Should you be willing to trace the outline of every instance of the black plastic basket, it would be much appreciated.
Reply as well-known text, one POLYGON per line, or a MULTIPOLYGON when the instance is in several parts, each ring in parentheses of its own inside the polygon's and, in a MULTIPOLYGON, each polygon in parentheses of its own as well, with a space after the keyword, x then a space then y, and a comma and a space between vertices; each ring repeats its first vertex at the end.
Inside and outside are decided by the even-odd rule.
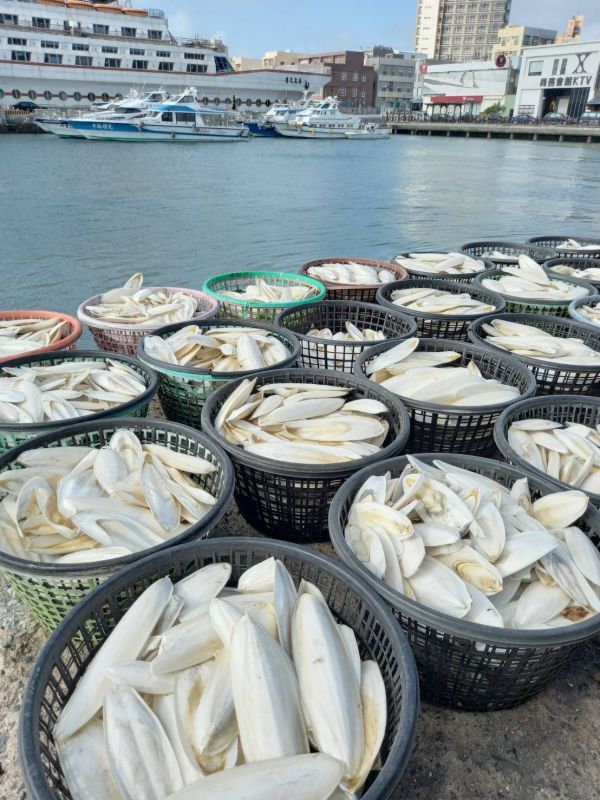
MULTIPOLYGON (((514 357, 526 364, 535 377, 538 395, 565 394, 591 394, 596 395, 600 393, 600 367, 565 365, 555 361, 529 358, 510 353, 514 357)), ((483 325, 492 323, 494 319, 498 319, 531 326, 557 337, 582 339, 585 344, 598 352, 600 360, 600 328, 584 324, 562 317, 525 314, 502 314, 474 322, 469 329, 469 338, 476 344, 493 348, 496 352, 509 352, 493 344, 493 337, 487 340, 483 325)))
MULTIPOLYGON (((167 419, 200 428, 202 406, 210 393, 236 379, 251 376, 260 371, 252 370, 232 372, 220 372, 185 366, 174 365, 157 359, 147 354, 144 349, 144 338, 138 344, 138 358, 156 371, 159 382, 158 395, 164 412, 167 419)), ((289 357, 278 364, 277 369, 296 365, 301 348, 300 342, 293 334, 266 323, 252 322, 246 324, 240 319, 213 319, 205 321, 189 321, 173 324, 161 328, 151 334, 164 338, 191 324, 196 325, 203 330, 214 328, 229 328, 252 327, 270 333, 281 341, 289 351, 289 357)))
MULTIPOLYGON (((502 294, 506 302, 506 313, 515 313, 561 316, 564 317, 568 316, 568 309, 572 299, 559 300, 531 299, 502 294)), ((595 287, 588 282, 576 278, 564 277, 552 273, 550 277, 554 280, 583 287, 591 294, 595 293, 595 287)), ((501 268, 476 276, 474 283, 481 286, 483 280, 497 281, 506 274, 501 268)))
POLYGON ((285 332, 290 331, 302 341, 302 351, 298 363, 300 367, 346 372, 351 373, 357 355, 377 342, 342 341, 319 338, 306 335, 311 329, 329 328, 334 333, 345 332, 345 324, 348 320, 360 329, 367 328, 381 332, 387 341, 398 341, 414 336, 417 328, 416 323, 410 315, 402 313, 398 307, 389 310, 379 305, 358 302, 338 300, 340 301, 325 301, 285 311, 279 315, 276 322, 285 332))
POLYGON ((141 363, 138 359, 119 354, 96 351, 55 351, 49 354, 42 354, 34 356, 25 356, 10 360, 0 367, 0 377, 8 376, 4 369, 9 368, 34 366, 38 367, 55 365, 66 362, 76 362, 87 361, 104 362, 108 360, 124 364, 134 370, 146 385, 145 391, 137 397, 106 410, 73 418, 72 420, 60 420, 35 423, 0 423, 0 454, 5 452, 37 436, 78 425, 83 422, 95 423, 97 421, 122 417, 146 417, 150 402, 157 392, 159 384, 156 372, 151 368, 141 363))
MULTIPOLYGON (((437 274, 429 272, 425 272, 405 266, 403 268, 408 272, 409 279, 416 278, 438 280, 444 280, 452 282, 471 283, 477 273, 457 274, 437 274)), ((393 263, 399 263, 397 259, 409 259, 411 255, 425 254, 433 251, 415 250, 408 252, 404 252, 399 254, 392 259, 393 263)), ((478 258, 485 266, 484 272, 495 268, 494 263, 488 259, 484 258, 478 258)), ((440 250, 434 252, 445 253, 450 253, 450 251, 440 250)))
POLYGON ((347 462, 323 465, 292 463, 259 457, 230 442, 215 429, 214 422, 223 404, 239 382, 224 387, 211 395, 205 403, 202 414, 202 429, 230 455, 235 471, 235 498, 242 516, 256 529, 275 538, 303 543, 327 541, 327 516, 330 503, 336 491, 346 478, 366 465, 401 452, 409 436, 409 416, 400 398, 362 377, 341 373, 308 369, 267 371, 258 376, 255 388, 276 383, 313 383, 351 388, 348 399, 370 398, 380 400, 389 410, 385 417, 389 424, 388 435, 381 450, 373 455, 347 462))
POLYGON ((418 336, 463 341, 467 340, 469 326, 474 320, 494 314, 502 313, 505 309, 506 304, 502 296, 486 289, 471 282, 467 284, 462 282, 428 278, 417 278, 406 281, 386 284, 377 291, 377 302, 385 308, 399 310, 415 319, 418 336), (395 303, 390 299, 393 291, 412 288, 429 288, 456 294, 466 293, 476 300, 495 306, 494 311, 479 315, 435 314, 411 310, 395 303))
POLYGON ((501 241, 478 241, 465 244, 460 248, 459 252, 475 257, 480 257, 492 251, 496 251, 512 257, 505 261, 498 258, 491 259, 487 257, 494 265, 497 268, 501 266, 509 266, 515 264, 514 257, 524 254, 539 262, 547 260, 557 255, 557 253, 554 249, 540 246, 529 243, 520 243, 501 241))
POLYGON ((593 259, 600 258, 600 239, 583 236, 539 236, 529 239, 527 242, 539 247, 550 248, 556 251, 556 255, 567 255, 593 259), (581 245, 596 245, 595 249, 585 250, 562 248, 560 250, 558 246, 569 239, 577 240, 581 245))
MULTIPOLYGON (((494 425, 501 411, 510 404, 504 403, 480 407, 461 407, 436 404, 413 400, 407 397, 399 396, 410 415, 410 433, 404 452, 411 453, 417 452, 462 453, 480 456, 494 455, 495 451, 493 436, 494 425)), ((534 395, 536 387, 535 379, 524 364, 509 356, 487 347, 483 347, 466 342, 420 339, 416 352, 448 351, 452 350, 460 353, 461 357, 447 366, 463 366, 473 360, 485 378, 494 378, 508 385, 517 387, 523 399, 534 395)), ((365 377, 367 364, 378 355, 390 348, 390 344, 384 343, 370 349, 357 358, 355 374, 365 377)))
MULTIPOLYGON (((345 541, 344 531, 352 501, 358 490, 369 476, 390 473, 393 478, 399 476, 408 462, 402 457, 387 460, 362 470, 347 481, 337 494, 331 506, 329 523, 331 538, 338 555, 388 602, 411 644, 419 672, 422 697, 432 703, 469 710, 492 711, 509 708, 519 704, 541 691, 563 668, 578 645, 600 635, 600 614, 578 624, 554 629, 527 630, 505 629, 477 624, 446 615, 410 599, 379 580, 357 559, 345 541)), ((524 475, 521 469, 493 460, 445 454, 442 459, 457 466, 474 471, 508 486, 524 475)), ((596 546, 600 548, 600 511, 589 505, 580 525, 596 546)), ((529 480, 533 498, 556 491, 556 486, 550 482, 537 478, 529 480)), ((440 454, 418 454, 420 460, 430 464, 440 454)))
POLYGON ((583 315, 580 310, 582 306, 587 305, 594 306, 600 303, 600 293, 576 299, 569 305, 568 310, 569 317, 570 317, 576 321, 587 325, 591 325, 595 328, 600 327, 599 325, 596 325, 583 315))
MULTIPOLYGON (((578 395, 563 395, 556 397, 539 397, 517 403, 502 413, 495 425, 494 436, 498 448, 506 460, 516 466, 521 472, 536 478, 542 478, 553 484, 559 489, 573 489, 573 486, 550 476, 533 466, 518 454, 508 442, 508 430, 514 422, 534 418, 548 419, 558 423, 573 422, 594 427, 600 423, 600 397, 582 397, 578 395)), ((600 506, 600 493, 586 492, 595 506, 600 506)))
POLYGON ((203 566, 216 562, 229 562, 233 566, 231 581, 234 586, 244 570, 271 556, 281 559, 298 585, 302 578, 317 584, 337 620, 353 629, 357 637, 361 658, 376 660, 383 676, 387 702, 387 725, 381 751, 382 769, 372 773, 362 800, 386 800, 391 797, 408 763, 415 739, 419 713, 419 694, 417 674, 411 650, 385 602, 364 582, 342 564, 311 550, 267 539, 224 537, 182 546, 143 560, 105 583, 74 610, 49 640, 34 667, 23 698, 19 734, 19 754, 28 796, 32 800, 70 800, 70 794, 57 755, 53 732, 58 717, 90 662, 116 624, 141 593, 159 578, 168 575, 175 583, 203 566))
POLYGON ((154 553, 170 548, 174 545, 207 537, 226 511, 233 495, 234 481, 233 468, 225 452, 206 436, 191 428, 162 420, 123 418, 98 422, 81 423, 51 434, 40 436, 14 449, 0 457, 0 472, 11 469, 20 455, 25 451, 41 447, 56 448, 80 445, 98 448, 108 445, 110 438, 115 431, 123 429, 131 431, 144 443, 154 443, 167 446, 176 451, 205 458, 216 467, 215 472, 202 477, 201 486, 217 497, 217 502, 203 518, 178 535, 166 540, 163 544, 119 558, 86 564, 43 563, 23 560, 0 550, 0 570, 19 598, 43 627, 50 630, 60 623, 65 614, 106 578, 154 553))
MULTIPOLYGON (((570 277, 555 270, 557 266, 563 265, 577 269, 584 269, 595 268, 600 269, 600 251, 595 258, 589 257, 569 255, 550 259, 541 265, 554 275, 565 277, 570 277)), ((585 277, 579 279, 581 279, 594 286, 597 292, 600 288, 600 279, 595 280, 585 277)))

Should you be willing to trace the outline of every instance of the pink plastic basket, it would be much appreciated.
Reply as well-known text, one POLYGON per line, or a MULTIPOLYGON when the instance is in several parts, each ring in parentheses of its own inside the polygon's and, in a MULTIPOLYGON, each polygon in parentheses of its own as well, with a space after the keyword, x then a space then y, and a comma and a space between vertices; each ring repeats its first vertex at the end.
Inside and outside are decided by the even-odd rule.
MULTIPOLYGON (((152 333, 159 328, 164 326, 164 322, 152 327, 144 325, 126 325, 122 323, 116 323, 104 322, 86 313, 86 307, 100 304, 102 295, 97 295, 85 301, 78 307, 77 314, 79 320, 89 328, 99 349, 105 352, 112 352, 135 356, 137 352, 137 346, 140 339, 152 333)), ((197 302, 197 311, 193 318, 194 320, 207 319, 214 316, 219 311, 219 302, 204 292, 189 289, 172 287, 165 287, 168 293, 180 292, 195 298, 197 302)))

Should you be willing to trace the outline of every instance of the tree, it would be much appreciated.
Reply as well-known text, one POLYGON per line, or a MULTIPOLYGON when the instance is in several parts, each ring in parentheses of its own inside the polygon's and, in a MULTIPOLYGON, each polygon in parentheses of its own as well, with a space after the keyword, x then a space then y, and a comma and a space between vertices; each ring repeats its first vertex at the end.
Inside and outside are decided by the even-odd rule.
POLYGON ((500 114, 504 114, 506 110, 505 106, 500 103, 495 103, 487 108, 482 112, 484 115, 495 114, 499 113, 500 114))

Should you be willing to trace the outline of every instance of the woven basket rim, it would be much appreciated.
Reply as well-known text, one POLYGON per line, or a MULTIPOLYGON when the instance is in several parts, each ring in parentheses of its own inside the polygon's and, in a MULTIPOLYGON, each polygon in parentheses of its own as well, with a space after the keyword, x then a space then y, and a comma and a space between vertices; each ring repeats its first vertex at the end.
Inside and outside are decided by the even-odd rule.
MULTIPOLYGON (((152 336, 161 336, 178 330, 191 324, 195 324, 202 328, 226 327, 231 328, 254 328, 281 335, 289 341, 293 348, 289 353, 289 357, 278 363, 282 366, 276 368, 285 368, 286 364, 295 362, 301 353, 301 345, 294 333, 271 323, 255 322, 251 320, 246 325, 241 318, 216 318, 207 320, 174 323, 160 328, 152 332, 152 336)), ((261 370, 252 369, 243 371, 227 372, 170 364, 147 354, 144 348, 145 336, 139 340, 137 347, 137 358, 160 374, 173 375, 183 379, 187 377, 194 379, 202 378, 220 380, 228 380, 246 377, 259 373, 261 370)), ((274 369, 277 365, 272 365, 263 369, 274 369)))
POLYGON ((576 299, 571 302, 568 308, 569 316, 579 323, 590 325, 595 329, 600 327, 592 323, 582 315, 578 310, 580 306, 589 303, 600 303, 600 292, 576 299))
POLYGON ((55 342, 40 348, 0 359, 0 366, 3 366, 17 359, 27 356, 32 356, 45 354, 60 350, 65 350, 73 346, 82 334, 83 329, 79 320, 75 317, 66 313, 42 310, 36 310, 16 309, 0 311, 0 320, 4 321, 17 320, 23 318, 35 318, 44 319, 59 318, 64 322, 68 322, 71 327, 70 333, 55 342))
MULTIPOLYGON (((359 465, 366 465, 374 463, 387 453, 392 453, 401 449, 408 439, 410 432, 410 422, 408 413, 401 399, 383 387, 375 386, 377 390, 381 390, 381 399, 390 410, 394 410, 400 419, 400 432, 392 442, 382 448, 377 453, 350 461, 327 464, 307 464, 281 461, 256 456, 245 451, 241 446, 231 443, 219 432, 215 429, 211 416, 213 407, 223 398, 233 392, 242 379, 229 383, 210 394, 203 406, 201 414, 202 429, 237 461, 252 468, 285 477, 297 478, 317 477, 321 478, 349 475, 356 471, 359 465)), ((322 370, 310 368, 289 368, 280 370, 271 370, 257 375, 259 386, 273 378, 269 383, 277 383, 277 377, 283 382, 293 382, 294 377, 310 377, 317 383, 319 378, 335 376, 336 380, 342 380, 346 386, 352 381, 354 387, 362 387, 366 390, 373 391, 373 384, 363 377, 350 373, 340 373, 330 370, 322 370)))
MULTIPOLYGON (((555 271, 555 267, 562 266, 583 266, 600 268, 600 248, 598 254, 598 258, 590 258, 583 256, 569 256, 550 259, 541 265, 554 275, 562 276, 555 271)), ((582 278, 592 285, 597 291, 600 287, 600 277, 596 280, 588 278, 582 278)), ((561 277, 569 277, 564 275, 561 277)))
POLYGON ((19 725, 19 755, 27 788, 33 800, 53 800, 55 794, 49 789, 41 764, 37 711, 41 707, 46 686, 57 651, 61 652, 71 640, 71 631, 84 625, 105 598, 118 595, 129 588, 139 577, 150 577, 159 564, 169 557, 172 562, 181 562, 221 546, 225 549, 263 550, 270 555, 283 559, 287 556, 326 573, 347 586, 371 609, 377 626, 383 629, 402 675, 400 710, 396 737, 392 741, 388 755, 375 779, 363 795, 364 800, 373 800, 387 795, 406 768, 416 739, 420 703, 419 684, 414 656, 405 635, 382 598, 363 580, 342 562, 302 546, 265 537, 248 537, 237 536, 194 542, 177 546, 166 553, 149 556, 130 568, 124 569, 88 594, 78 605, 69 612, 45 644, 34 665, 24 693, 19 725))
MULTIPOLYGON (((129 324, 121 322, 107 322, 86 314, 86 307, 99 305, 102 294, 97 294, 81 303, 77 310, 77 318, 88 327, 117 332, 121 331, 135 333, 151 333, 155 328, 140 324, 129 324)), ((215 299, 202 291, 180 287, 143 287, 150 289, 164 289, 170 294, 178 292, 188 295, 198 300, 206 300, 210 307, 205 311, 199 311, 197 316, 190 318, 189 323, 194 319, 204 319, 209 312, 212 316, 218 312, 219 304, 215 299)))
POLYGON ((24 451, 46 446, 52 442, 74 436, 113 428, 131 430, 149 428, 171 432, 198 442, 215 455, 223 474, 224 491, 215 504, 201 520, 188 526, 185 530, 161 544, 114 559, 77 565, 42 562, 30 562, 0 550, 0 570, 6 570, 29 577, 52 579, 88 579, 94 577, 105 577, 124 567, 150 555, 161 552, 177 543, 180 538, 189 536, 192 531, 200 531, 214 525, 224 514, 233 495, 234 485, 233 467, 230 460, 219 444, 203 433, 189 426, 165 420, 120 417, 114 419, 83 423, 48 434, 39 436, 13 448, 8 452, 0 456, 0 470, 14 462, 24 451))
MULTIPOLYGON (((534 395, 537 387, 535 377, 527 367, 517 359, 504 352, 476 344, 469 341, 449 340, 423 337, 419 339, 419 343, 423 342, 428 346, 434 345, 436 351, 455 350, 459 352, 469 349, 485 356, 493 355, 519 373, 525 380, 528 387, 519 399, 525 399, 534 395)), ((415 409, 432 412, 450 417, 467 415, 486 415, 495 413, 517 402, 516 400, 476 407, 468 406, 445 405, 415 400, 401 395, 397 395, 409 409, 415 409)), ((389 348, 389 343, 383 342, 360 354, 355 361, 354 374, 361 376, 370 382, 376 383, 365 375, 363 368, 367 359, 375 356, 389 348)), ((419 351, 418 345, 415 352, 419 351)))
POLYGON ((203 291, 211 297, 222 303, 234 305, 247 309, 255 309, 286 308, 304 305, 325 298, 326 290, 324 284, 308 276, 299 275, 295 273, 287 272, 252 270, 241 271, 224 273, 210 277, 203 283, 203 291), (318 290, 317 295, 297 301, 285 302, 281 301, 271 302, 246 301, 228 297, 211 288, 211 284, 217 281, 227 281, 239 278, 253 277, 264 278, 266 276, 283 278, 287 281, 308 284, 313 288, 318 290))
POLYGON ((467 248, 476 248, 484 246, 492 246, 498 249, 503 247, 510 248, 518 248, 529 251, 536 251, 542 255, 547 254, 549 258, 556 254, 556 249, 545 247, 537 245, 531 242, 517 242, 504 240, 490 239, 484 239, 466 243, 461 246, 459 252, 471 255, 470 253, 465 252, 467 248))
MULTIPOLYGON (((476 344, 489 347, 501 352, 509 353, 485 338, 479 331, 484 324, 489 324, 495 319, 502 319, 523 324, 531 324, 534 328, 536 321, 543 321, 555 326, 564 325, 572 329, 577 329, 591 334, 600 335, 600 327, 582 323, 577 320, 566 317, 558 317, 550 315, 540 315, 528 313, 504 313, 475 320, 469 327, 468 334, 471 341, 476 344)), ((582 372, 591 373, 600 372, 600 349, 598 349, 599 361, 598 366, 588 365, 564 364, 560 362, 512 354, 516 358, 533 367, 543 367, 559 372, 582 372)))
MULTIPOLYGON (((526 298, 510 295, 498 293, 508 302, 517 303, 521 305, 534 306, 540 307, 545 306, 549 306, 553 308, 566 308, 572 301, 572 299, 558 300, 545 300, 538 298, 526 298)), ((589 282, 578 278, 557 275, 553 273, 552 279, 586 288, 589 294, 596 294, 596 287, 589 282)), ((486 279, 496 280, 502 275, 506 274, 502 268, 498 268, 489 272, 477 275, 474 280, 474 284, 481 285, 480 281, 486 279)), ((546 269, 544 270, 547 272, 551 271, 546 269)))
MULTIPOLYGON (((576 489, 572 485, 548 475, 529 463, 516 452, 509 443, 506 434, 509 426, 513 421, 518 419, 523 411, 544 406, 597 406, 599 419, 600 420, 600 397, 594 396, 570 395, 566 394, 555 396, 542 396, 520 401, 504 411, 494 425, 494 439, 499 450, 507 461, 524 470, 531 473, 537 478, 543 479, 564 491, 576 489)), ((592 503, 596 506, 600 506, 600 494, 580 489, 589 496, 592 503)))
POLYGON ((43 433, 61 430, 71 430, 73 425, 81 423, 92 423, 103 420, 108 416, 130 410, 151 400, 157 392, 159 384, 158 377, 154 369, 134 357, 118 353, 105 352, 97 350, 71 350, 67 351, 55 351, 50 353, 33 356, 21 357, 0 365, 0 375, 3 369, 30 365, 33 362, 45 360, 49 358, 67 361, 77 361, 89 359, 97 361, 103 361, 112 360, 122 362, 134 368, 142 367, 145 374, 147 385, 146 390, 135 398, 108 409, 68 419, 53 420, 31 423, 0 423, 0 433, 4 431, 15 431, 25 433, 32 432, 39 430, 43 433))
MULTIPOLYGON (((305 263, 300 267, 299 274, 306 275, 309 268, 319 266, 330 263, 354 263, 386 269, 399 275, 398 280, 405 280, 408 276, 407 271, 402 267, 389 261, 385 261, 360 258, 352 258, 348 257, 338 258, 333 257, 313 260, 305 263)), ((343 291, 363 291, 375 288, 382 285, 381 283, 371 284, 349 284, 337 283, 321 280, 320 282, 328 289, 335 289, 343 291)))
MULTIPOLYGON (((572 644, 592 638, 600 633, 600 613, 585 621, 569 626, 552 629, 527 630, 499 628, 466 621, 439 612, 401 594, 372 575, 356 557, 346 543, 340 523, 341 509, 347 498, 352 497, 368 477, 401 470, 407 463, 407 456, 400 456, 380 462, 353 475, 340 487, 331 504, 329 514, 329 531, 334 548, 344 563, 352 566, 388 602, 410 618, 444 633, 500 647, 549 647, 572 644)), ((486 458, 446 453, 423 453, 414 456, 428 464, 435 458, 466 469, 471 465, 484 467, 492 464, 516 480, 523 477, 522 471, 512 465, 486 458)), ((557 488, 552 482, 536 477, 530 477, 530 484, 546 494, 555 492, 557 488)), ((592 518, 597 529, 600 534, 600 511, 590 503, 584 516, 592 518)))
MULTIPOLYGON (((398 307, 391 309, 385 308, 380 304, 349 300, 324 300, 305 306, 304 310, 328 306, 335 308, 352 306, 367 311, 377 310, 391 313, 408 326, 408 333, 385 340, 387 341, 396 341, 416 335, 417 325, 413 318, 398 307)), ((279 328, 294 334, 299 340, 317 344, 328 344, 360 350, 381 342, 359 341, 347 341, 328 339, 316 337, 290 330, 285 325, 285 319, 297 311, 293 308, 284 310, 277 317, 275 323, 279 328)))
MULTIPOLYGON (((572 239, 578 241, 584 245, 593 244, 597 244, 600 253, 600 239, 580 236, 570 236, 548 235, 546 236, 536 236, 527 240, 527 244, 533 244, 537 246, 538 242, 547 241, 555 241, 558 243, 572 239)), ((556 251, 560 254, 563 253, 571 253, 575 254, 581 251, 565 248, 556 251)))
MULTIPOLYGON (((388 283, 379 289, 376 296, 377 303, 387 308, 401 310, 402 312, 418 319, 453 322, 469 322, 482 317, 503 312, 507 306, 504 296, 478 284, 474 281, 464 282, 442 278, 423 277, 413 278, 400 282, 388 283), (413 287, 438 289, 455 294, 464 293, 472 294, 476 291, 484 295, 490 302, 496 304, 496 310, 477 314, 464 315, 435 313, 409 309, 398 305, 384 296, 386 293, 400 289, 408 289, 413 287)), ((490 270, 479 274, 490 274, 490 270)))
MULTIPOLYGON (((476 273, 456 274, 442 274, 423 272, 407 267, 403 267, 408 273, 409 277, 413 275, 419 278, 431 278, 435 279, 438 277, 443 280, 469 282, 473 280, 476 275, 494 269, 495 265, 492 261, 482 256, 473 256, 466 254, 460 253, 483 263, 485 268, 476 273)), ((412 250, 399 253, 393 257, 392 262, 397 263, 398 258, 409 259, 411 254, 426 254, 430 252, 437 252, 441 254, 449 254, 453 252, 459 253, 459 251, 453 251, 442 249, 436 250, 412 250)))

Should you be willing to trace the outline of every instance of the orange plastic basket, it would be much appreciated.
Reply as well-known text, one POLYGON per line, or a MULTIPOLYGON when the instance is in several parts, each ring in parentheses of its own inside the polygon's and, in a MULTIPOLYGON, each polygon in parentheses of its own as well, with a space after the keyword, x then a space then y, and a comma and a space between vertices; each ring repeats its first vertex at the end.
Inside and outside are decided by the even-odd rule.
POLYGON ((77 342, 82 333, 82 327, 80 323, 76 318, 64 313, 60 312, 40 310, 10 310, 8 311, 0 311, 0 321, 7 321, 31 318, 48 319, 53 318, 57 318, 68 324, 69 328, 68 332, 65 336, 53 343, 35 350, 25 351, 18 354, 14 354, 7 358, 0 358, 0 364, 25 355, 35 355, 48 353, 58 350, 74 350, 77 342))

